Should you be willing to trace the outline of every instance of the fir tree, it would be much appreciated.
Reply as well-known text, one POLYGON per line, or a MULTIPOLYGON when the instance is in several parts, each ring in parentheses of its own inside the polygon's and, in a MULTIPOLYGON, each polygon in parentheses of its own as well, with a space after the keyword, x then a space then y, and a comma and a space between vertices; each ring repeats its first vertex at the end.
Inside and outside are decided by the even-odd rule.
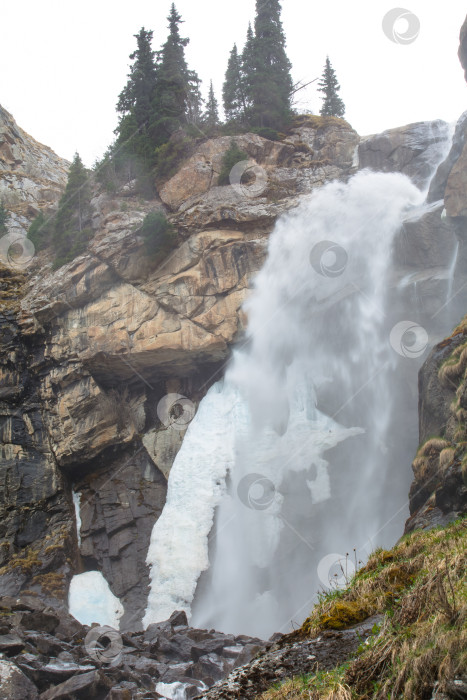
POLYGON ((209 93, 203 120, 205 125, 208 129, 213 130, 220 124, 218 108, 218 103, 215 96, 212 80, 211 79, 209 93))
POLYGON ((199 79, 194 71, 189 70, 185 59, 184 50, 190 39, 180 37, 179 26, 182 20, 173 3, 168 19, 169 25, 169 35, 162 49, 158 54, 158 77, 153 106, 153 117, 151 125, 151 133, 154 144, 158 146, 166 142, 172 133, 190 120, 195 122, 200 112, 199 79))
POLYGON ((57 266, 72 259, 84 251, 86 243, 92 232, 88 226, 90 222, 90 197, 89 176, 77 152, 69 169, 68 179, 65 191, 60 200, 55 222, 53 237, 53 242, 57 256, 56 260, 57 266))
POLYGON ((9 213, 8 212, 5 208, 2 202, 0 202, 0 236, 2 236, 8 233, 7 225, 6 225, 9 217, 9 213))
POLYGON ((247 45, 244 53, 243 68, 248 89, 247 93, 251 101, 250 118, 252 125, 262 127, 279 128, 285 124, 290 115, 291 109, 291 97, 293 86, 290 72, 291 66, 285 51, 285 38, 280 18, 281 8, 279 0, 256 0, 256 12, 254 38, 250 40, 251 46, 248 50, 251 55, 247 54, 247 45))
POLYGON ((256 67, 255 60, 255 39, 251 23, 249 23, 247 33, 246 39, 241 59, 241 82, 243 87, 244 101, 244 112, 245 120, 248 120, 253 102, 253 93, 254 79, 256 67))
POLYGON ((225 79, 222 92, 224 109, 227 121, 233 121, 241 118, 245 118, 247 109, 246 104, 245 90, 242 72, 242 60, 238 53, 236 44, 235 43, 231 51, 225 75, 225 79))
POLYGON ((155 54, 151 47, 153 32, 143 27, 135 37, 137 41, 137 49, 129 56, 133 63, 130 68, 127 84, 120 94, 117 105, 117 111, 122 115, 116 131, 117 137, 117 146, 126 153, 136 154, 144 161, 150 160, 153 149, 149 136, 149 124, 152 117, 153 103, 156 87, 157 75, 156 66, 154 58, 155 54))
POLYGON ((338 95, 340 88, 335 72, 330 63, 329 57, 327 57, 326 62, 320 82, 318 90, 324 94, 323 100, 323 104, 320 111, 321 116, 328 116, 343 117, 345 112, 345 106, 342 100, 338 95))
POLYGON ((201 124, 203 119, 202 107, 203 103, 203 99, 201 95, 200 86, 201 80, 196 75, 196 73, 192 72, 192 79, 189 85, 187 101, 187 110, 186 119, 188 123, 193 124, 197 126, 201 124))
POLYGON ((42 209, 34 219, 29 227, 27 236, 32 242, 36 251, 46 248, 51 243, 51 239, 54 229, 54 218, 51 210, 47 210, 46 215, 42 209))

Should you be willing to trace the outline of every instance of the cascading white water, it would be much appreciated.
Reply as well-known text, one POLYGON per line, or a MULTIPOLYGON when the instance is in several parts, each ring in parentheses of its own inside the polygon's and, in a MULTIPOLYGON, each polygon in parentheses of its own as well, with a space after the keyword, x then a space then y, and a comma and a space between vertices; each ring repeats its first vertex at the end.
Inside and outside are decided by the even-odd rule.
POLYGON ((332 182, 313 194, 298 209, 279 220, 269 242, 269 254, 246 308, 249 320, 247 344, 236 351, 223 381, 212 387, 199 406, 170 473, 166 506, 153 531, 148 555, 152 584, 144 623, 166 619, 175 608, 192 612, 192 625, 261 636, 289 628, 291 619, 300 622, 308 611, 317 590, 323 583, 323 565, 334 552, 343 554, 356 546, 359 558, 376 545, 390 542, 399 531, 392 522, 396 511, 403 505, 409 482, 391 474, 399 455, 399 446, 390 442, 397 361, 401 358, 388 339, 395 320, 387 316, 387 277, 393 238, 409 208, 420 204, 424 196, 404 175, 361 172, 345 184, 332 182))

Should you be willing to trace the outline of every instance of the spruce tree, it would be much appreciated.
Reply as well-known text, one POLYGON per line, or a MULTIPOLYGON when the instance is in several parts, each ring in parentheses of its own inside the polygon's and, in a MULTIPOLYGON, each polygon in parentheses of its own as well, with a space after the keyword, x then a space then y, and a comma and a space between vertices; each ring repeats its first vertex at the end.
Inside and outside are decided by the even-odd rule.
POLYGON ((137 155, 146 163, 151 159, 153 148, 149 135, 149 125, 152 117, 153 103, 156 88, 157 74, 155 60, 155 53, 151 47, 153 32, 143 27, 135 37, 137 41, 137 49, 129 56, 133 63, 130 67, 127 84, 120 94, 117 105, 117 111, 122 115, 118 126, 116 130, 118 151, 137 155))
POLYGON ((201 80, 197 77, 195 72, 192 72, 192 79, 189 85, 187 101, 187 110, 186 119, 188 123, 198 126, 201 124, 203 117, 202 109, 203 99, 201 95, 200 86, 201 80))
POLYGON ((255 69, 255 38, 251 23, 249 23, 247 33, 246 39, 241 59, 241 79, 244 90, 244 108, 245 120, 248 121, 253 103, 253 92, 255 69))
POLYGON ((245 89, 242 72, 242 60, 238 53, 236 44, 234 44, 230 54, 224 81, 222 94, 223 98, 223 103, 226 119, 228 121, 232 121, 245 119, 247 110, 245 93, 245 89))
POLYGON ((59 265, 72 259, 84 251, 87 241, 92 233, 89 227, 90 219, 90 201, 91 193, 89 185, 89 175, 82 162, 80 156, 76 153, 69 170, 68 179, 65 191, 60 200, 54 226, 53 241, 57 257, 55 262, 59 265))
POLYGON ((251 43, 251 56, 244 55, 244 72, 252 105, 250 111, 251 115, 250 119, 253 126, 279 128, 287 122, 291 112, 291 97, 293 86, 290 70, 291 66, 285 51, 285 38, 280 17, 281 7, 279 0, 256 0, 256 10, 254 38, 251 43))
POLYGON ((343 117, 345 113, 345 106, 342 100, 338 95, 340 88, 335 72, 330 63, 329 57, 327 57, 321 80, 318 84, 319 86, 318 90, 324 94, 322 106, 320 112, 321 116, 328 116, 343 117))
POLYGON ((9 217, 9 213, 8 212, 5 208, 2 202, 0 202, 0 236, 2 236, 8 233, 7 225, 6 225, 9 217))
POLYGON ((153 142, 157 146, 161 145, 167 141, 172 133, 190 120, 196 122, 200 111, 199 94, 199 79, 194 71, 189 70, 185 59, 184 50, 190 39, 180 37, 179 26, 182 20, 173 3, 168 17, 169 35, 161 51, 158 52, 158 76, 153 105, 153 118, 151 124, 151 133, 153 142))
POLYGON ((212 80, 211 79, 208 99, 206 104, 206 108, 203 121, 208 130, 213 130, 220 124, 218 108, 218 103, 215 96, 212 80))

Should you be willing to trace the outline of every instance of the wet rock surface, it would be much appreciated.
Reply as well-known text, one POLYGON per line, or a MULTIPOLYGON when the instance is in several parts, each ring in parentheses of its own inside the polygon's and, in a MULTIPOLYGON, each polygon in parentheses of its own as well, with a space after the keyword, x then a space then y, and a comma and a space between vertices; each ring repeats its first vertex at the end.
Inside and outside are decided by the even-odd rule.
POLYGON ((2 597, 0 603, 0 699, 5 700, 32 700, 39 697, 43 700, 54 700, 60 698, 89 698, 141 700, 164 697, 165 689, 171 698, 175 687, 184 692, 186 698, 192 698, 222 679, 240 663, 246 663, 269 644, 261 640, 190 628, 185 613, 176 611, 168 621, 150 625, 144 633, 120 633, 109 628, 82 626, 63 609, 59 611, 50 609, 33 597, 2 597))
POLYGON ((199 696, 211 700, 252 700, 275 684, 298 675, 315 673, 319 670, 327 670, 340 665, 351 657, 357 649, 370 635, 374 624, 381 619, 377 615, 350 629, 341 631, 326 630, 314 639, 298 639, 294 633, 284 636, 268 648, 260 651, 254 660, 236 669, 224 680, 218 683, 208 691, 199 696))
POLYGON ((427 185, 433 170, 433 156, 437 151, 439 143, 445 139, 449 131, 449 124, 440 120, 429 122, 420 122, 388 130, 379 134, 366 137, 361 141, 358 151, 359 155, 359 167, 384 172, 399 172, 407 175, 421 188, 427 185))
POLYGON ((467 512, 467 474, 465 470, 464 442, 465 438, 465 398, 467 391, 464 373, 467 332, 464 320, 451 336, 435 346, 419 372, 419 434, 420 446, 412 466, 414 477, 409 494, 411 514, 405 525, 405 533, 420 528, 443 526, 467 512), (447 365, 451 366, 447 373, 442 369, 447 365))

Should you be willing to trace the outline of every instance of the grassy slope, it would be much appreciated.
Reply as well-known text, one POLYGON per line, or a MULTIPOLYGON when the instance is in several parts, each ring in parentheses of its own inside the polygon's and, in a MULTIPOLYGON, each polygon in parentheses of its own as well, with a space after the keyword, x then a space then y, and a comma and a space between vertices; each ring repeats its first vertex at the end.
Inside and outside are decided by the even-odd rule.
POLYGON ((324 629, 343 629, 375 613, 383 613, 383 622, 353 659, 338 669, 293 679, 264 693, 261 700, 294 700, 304 698, 308 700, 337 700, 405 698, 415 700, 431 697, 431 689, 438 681, 440 690, 452 679, 467 671, 467 588, 465 579, 467 558, 467 519, 461 519, 446 527, 425 531, 419 530, 405 537, 390 551, 376 550, 366 565, 358 571, 345 590, 333 591, 323 596, 296 636, 314 636, 324 629))

